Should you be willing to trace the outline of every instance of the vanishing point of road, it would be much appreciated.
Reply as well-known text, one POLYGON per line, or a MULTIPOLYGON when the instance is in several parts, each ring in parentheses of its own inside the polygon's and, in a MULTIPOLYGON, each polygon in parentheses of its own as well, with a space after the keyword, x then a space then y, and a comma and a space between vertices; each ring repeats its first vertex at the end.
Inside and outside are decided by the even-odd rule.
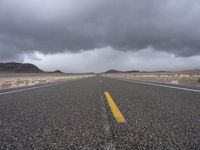
POLYGON ((56 149, 103 149, 169 149, 200 149, 200 89, 190 89, 183 87, 170 86, 151 83, 129 81, 113 79, 99 76, 71 81, 62 82, 54 84, 36 86, 28 88, 22 88, 0 91, 0 150, 9 149, 29 150, 56 149))

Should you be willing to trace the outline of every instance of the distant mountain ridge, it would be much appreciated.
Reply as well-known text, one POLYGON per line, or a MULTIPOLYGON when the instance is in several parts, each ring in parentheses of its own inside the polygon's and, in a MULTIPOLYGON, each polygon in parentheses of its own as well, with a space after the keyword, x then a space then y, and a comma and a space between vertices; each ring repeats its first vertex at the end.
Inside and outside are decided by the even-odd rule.
POLYGON ((16 73, 42 73, 43 71, 36 66, 32 64, 26 63, 19 63, 12 62, 8 63, 0 63, 0 72, 16 73))
POLYGON ((129 71, 125 71, 113 70, 109 70, 103 73, 130 73, 141 72, 136 70, 129 71))

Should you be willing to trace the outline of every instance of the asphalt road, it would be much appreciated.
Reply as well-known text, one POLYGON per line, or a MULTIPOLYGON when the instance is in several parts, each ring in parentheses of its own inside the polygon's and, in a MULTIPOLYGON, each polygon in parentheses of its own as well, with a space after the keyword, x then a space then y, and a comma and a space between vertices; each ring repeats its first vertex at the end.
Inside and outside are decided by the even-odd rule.
POLYGON ((26 149, 118 149, 183 149, 187 150, 192 149, 200 149, 200 93, 197 92, 145 84, 118 80, 101 77, 93 77, 91 78, 83 79, 70 82, 65 82, 53 85, 24 90, 14 91, 16 92, 0 91, 0 149, 17 149, 21 150, 26 149), (104 94, 105 91, 108 91, 126 121, 122 123, 118 122, 112 113, 111 108, 104 94))

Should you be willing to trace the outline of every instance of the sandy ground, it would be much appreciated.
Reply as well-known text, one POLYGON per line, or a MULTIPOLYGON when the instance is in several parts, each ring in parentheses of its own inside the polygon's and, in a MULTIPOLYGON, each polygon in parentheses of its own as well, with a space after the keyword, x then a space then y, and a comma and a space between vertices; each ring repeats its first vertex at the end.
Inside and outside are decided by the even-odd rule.
POLYGON ((134 80, 139 80, 153 82, 161 83, 172 84, 176 84, 192 86, 200 86, 200 72, 155 72, 151 73, 117 73, 103 74, 103 76, 105 76, 115 78, 127 79, 134 80))
POLYGON ((22 87, 31 86, 39 84, 44 84, 56 82, 70 80, 72 80, 94 76, 94 75, 85 74, 76 75, 58 74, 47 74, 49 73, 41 74, 2 74, 1 72, 0 77, 0 90, 3 89, 14 88, 18 87, 22 87))

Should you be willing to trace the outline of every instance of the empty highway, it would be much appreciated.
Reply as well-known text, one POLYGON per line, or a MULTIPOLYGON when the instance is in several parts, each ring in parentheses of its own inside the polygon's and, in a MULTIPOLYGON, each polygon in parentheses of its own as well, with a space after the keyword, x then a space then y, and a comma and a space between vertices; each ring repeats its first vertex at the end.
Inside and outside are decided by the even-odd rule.
POLYGON ((26 149, 78 149, 154 149, 200 149, 200 90, 196 89, 192 90, 184 87, 174 87, 141 82, 134 82, 107 78, 99 76, 95 77, 47 85, 0 91, 0 149, 17 149, 21 150, 26 149))

